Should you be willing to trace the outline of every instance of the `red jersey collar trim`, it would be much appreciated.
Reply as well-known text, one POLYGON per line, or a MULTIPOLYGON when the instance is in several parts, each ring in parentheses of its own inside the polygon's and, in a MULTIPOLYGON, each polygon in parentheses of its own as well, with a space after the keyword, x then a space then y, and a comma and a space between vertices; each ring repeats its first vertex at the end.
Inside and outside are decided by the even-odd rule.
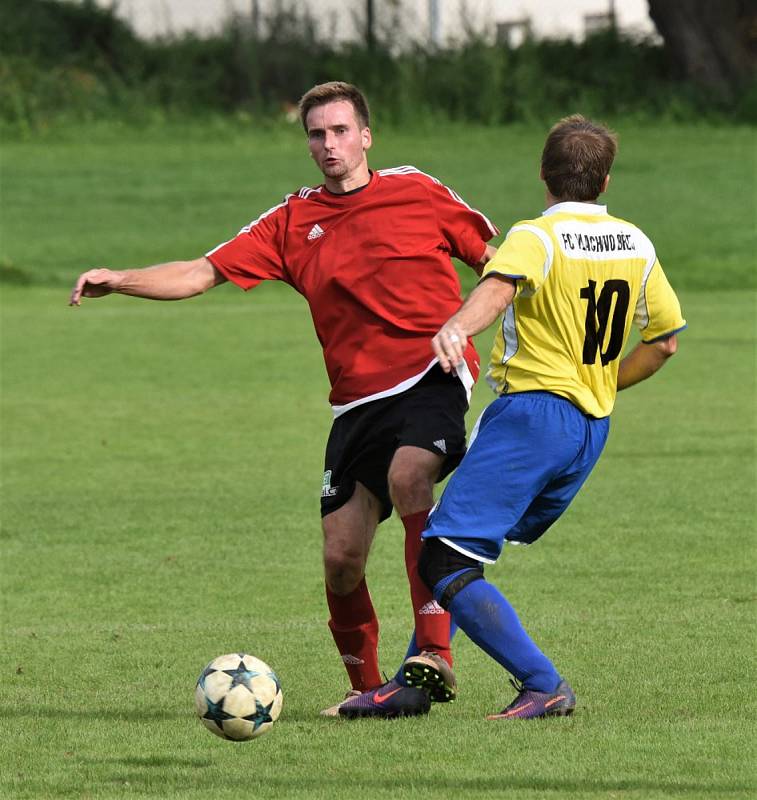
POLYGON ((378 172, 369 169, 370 175, 369 182, 363 186, 342 194, 332 192, 323 184, 318 188, 322 189, 320 196, 326 198, 329 204, 344 204, 359 203, 366 194, 372 192, 379 180, 378 172))

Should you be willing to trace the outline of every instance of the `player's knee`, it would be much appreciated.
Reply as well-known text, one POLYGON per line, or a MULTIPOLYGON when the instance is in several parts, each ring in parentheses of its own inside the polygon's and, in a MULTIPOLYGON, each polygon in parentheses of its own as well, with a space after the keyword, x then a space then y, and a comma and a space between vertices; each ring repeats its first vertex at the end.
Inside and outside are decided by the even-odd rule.
POLYGON ((421 578, 432 593, 440 606, 446 610, 455 595, 471 582, 483 578, 483 569, 481 563, 449 547, 436 538, 425 539, 418 561, 418 571, 421 578), (437 592, 437 586, 451 576, 455 577, 444 585, 441 592, 437 592))
POLYGON ((325 580, 330 590, 339 595, 348 595, 358 586, 364 575, 364 563, 359 559, 349 557, 343 554, 332 554, 324 557, 324 570, 325 580))
POLYGON ((428 507, 433 503, 433 478, 424 470, 408 465, 404 465, 390 470, 388 477, 388 484, 391 499, 400 514, 408 513, 405 509, 418 509, 428 507))
POLYGON ((326 542, 324 546, 324 571, 326 583, 332 591, 340 595, 345 595, 354 590, 363 578, 366 560, 363 552, 358 548, 349 548, 340 543, 332 543, 326 542))

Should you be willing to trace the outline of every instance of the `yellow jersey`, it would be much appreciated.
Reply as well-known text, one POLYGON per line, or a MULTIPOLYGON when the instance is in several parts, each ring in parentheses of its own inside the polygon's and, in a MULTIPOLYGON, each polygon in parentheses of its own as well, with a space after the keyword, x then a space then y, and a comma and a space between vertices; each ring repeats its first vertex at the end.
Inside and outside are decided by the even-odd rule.
POLYGON ((482 280, 495 273, 513 278, 517 284, 516 296, 504 315, 493 346, 487 379, 497 393, 547 391, 566 398, 591 417, 605 417, 611 413, 616 395, 619 362, 633 323, 640 329, 643 342, 650 343, 673 334, 686 327, 676 295, 667 280, 649 238, 632 223, 607 215, 606 206, 580 202, 561 202, 549 208, 541 217, 515 224, 491 261, 483 268, 482 280))

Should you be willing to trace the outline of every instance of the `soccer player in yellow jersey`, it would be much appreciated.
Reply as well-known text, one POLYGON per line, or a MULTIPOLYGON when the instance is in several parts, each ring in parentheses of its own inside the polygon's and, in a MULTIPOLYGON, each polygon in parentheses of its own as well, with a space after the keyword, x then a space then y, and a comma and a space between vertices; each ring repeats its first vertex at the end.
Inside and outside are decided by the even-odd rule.
MULTIPOLYGON (((518 696, 503 710, 487 719, 528 718, 570 714, 576 705, 573 690, 528 635, 506 598, 483 577, 483 565, 497 560, 504 542, 530 544, 540 537, 565 510, 596 463, 606 440, 616 392, 652 376, 677 349, 676 334, 686 326, 676 297, 665 276, 650 240, 635 225, 609 215, 597 199, 607 188, 617 140, 612 132, 577 115, 561 120, 549 133, 542 155, 541 176, 546 185, 546 211, 539 218, 517 223, 484 271, 479 285, 434 337, 432 346, 445 372, 461 363, 468 339, 504 314, 493 347, 488 379, 499 396, 480 416, 467 454, 428 520, 418 570, 438 601, 465 633, 515 677, 518 696), (641 341, 625 358, 621 356, 633 324, 641 331, 641 341)), ((404 683, 431 690, 440 679, 433 663, 416 656, 406 661, 400 674, 404 683)))

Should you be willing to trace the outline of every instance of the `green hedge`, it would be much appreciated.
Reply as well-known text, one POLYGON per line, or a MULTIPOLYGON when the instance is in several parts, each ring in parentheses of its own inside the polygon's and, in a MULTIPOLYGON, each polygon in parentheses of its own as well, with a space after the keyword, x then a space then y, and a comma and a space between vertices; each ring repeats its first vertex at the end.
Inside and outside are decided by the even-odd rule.
POLYGON ((729 104, 699 88, 676 81, 664 49, 651 41, 626 39, 613 30, 593 35, 580 43, 553 40, 529 41, 517 48, 489 44, 472 31, 456 48, 425 48, 416 44, 395 52, 379 40, 372 50, 355 43, 337 46, 319 37, 314 21, 294 3, 281 2, 263 22, 261 34, 254 38, 246 20, 230 17, 220 34, 204 37, 189 35, 153 41, 142 40, 111 10, 97 7, 91 0, 78 4, 53 0, 0 0, 0 24, 5 40, 0 59, 0 119, 6 128, 31 131, 63 119, 117 118, 137 121, 156 109, 164 113, 239 112, 270 116, 285 111, 314 83, 337 78, 355 82, 382 108, 382 121, 406 123, 426 118, 455 119, 487 124, 550 119, 580 107, 587 114, 688 121, 701 119, 757 122, 757 88, 745 87, 739 102, 729 104))

